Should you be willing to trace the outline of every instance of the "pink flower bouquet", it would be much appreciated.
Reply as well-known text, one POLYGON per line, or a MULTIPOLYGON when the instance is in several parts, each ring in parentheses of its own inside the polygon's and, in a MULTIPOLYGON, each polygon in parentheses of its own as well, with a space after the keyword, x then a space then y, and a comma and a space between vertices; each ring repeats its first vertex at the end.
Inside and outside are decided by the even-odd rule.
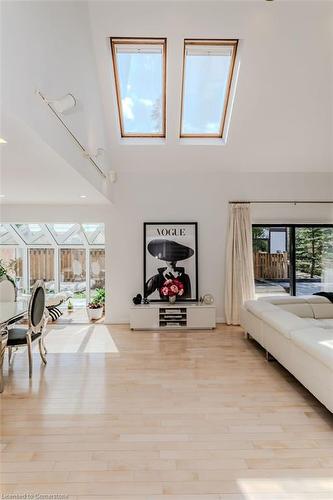
POLYGON ((181 296, 184 294, 184 286, 179 280, 175 279, 167 279, 164 283, 160 290, 162 296, 166 297, 170 297, 181 296))

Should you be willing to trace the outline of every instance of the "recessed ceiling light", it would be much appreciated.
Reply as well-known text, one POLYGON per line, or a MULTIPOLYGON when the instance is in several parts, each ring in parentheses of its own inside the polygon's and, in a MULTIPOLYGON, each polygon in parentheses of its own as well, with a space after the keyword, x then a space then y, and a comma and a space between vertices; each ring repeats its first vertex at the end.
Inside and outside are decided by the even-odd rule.
POLYGON ((85 195, 80 195, 80 198, 87 198, 87 196, 85 195))
POLYGON ((4 198, 6 196, 4 194, 0 194, 0 198, 4 198))
POLYGON ((6 140, 1 137, 0 138, 0 144, 5 144, 8 142, 6 140))

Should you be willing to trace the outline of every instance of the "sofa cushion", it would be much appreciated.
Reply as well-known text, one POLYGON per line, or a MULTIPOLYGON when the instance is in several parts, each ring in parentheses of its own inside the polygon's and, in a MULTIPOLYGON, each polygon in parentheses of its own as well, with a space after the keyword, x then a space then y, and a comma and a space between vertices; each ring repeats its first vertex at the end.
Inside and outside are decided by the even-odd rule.
POLYGON ((320 326, 326 329, 332 329, 333 331, 333 319, 323 319, 319 320, 314 320, 317 321, 319 324, 320 322, 320 326))
POLYGON ((307 303, 291 302, 293 303, 288 303, 276 304, 279 308, 294 314, 301 318, 313 318, 314 316, 313 309, 311 305, 307 303))
POLYGON ((318 319, 332 319, 333 317, 333 303, 327 302, 329 303, 314 303, 312 304, 312 308, 314 313, 314 317, 318 319))
POLYGON ((270 311, 275 311, 277 310, 276 306, 273 305, 269 303, 263 302, 261 302, 257 300, 249 300, 244 303, 244 308, 249 311, 256 316, 260 318, 262 317, 262 313, 270 311))
POLYGON ((333 371, 333 329, 330 330, 321 328, 312 328, 308 329, 296 330, 291 332, 291 339, 296 345, 315 358, 320 361, 333 371))
POLYGON ((329 299, 325 297, 316 295, 302 295, 302 298, 311 304, 324 303, 330 303, 329 299))
POLYGON ((311 326, 317 328, 333 329, 333 319, 323 319, 307 318, 306 320, 309 326, 311 326))
POLYGON ((308 320, 304 318, 301 318, 292 313, 276 308, 276 311, 269 311, 262 313, 262 317, 263 321, 273 328, 278 331, 287 338, 291 338, 290 333, 295 330, 306 329, 313 329, 313 325, 308 323, 308 320))
POLYGON ((287 294, 279 296, 269 296, 261 297, 257 300, 264 302, 268 302, 274 305, 291 304, 291 303, 296 304, 302 304, 307 303, 307 300, 302 297, 296 296, 291 296, 287 294))

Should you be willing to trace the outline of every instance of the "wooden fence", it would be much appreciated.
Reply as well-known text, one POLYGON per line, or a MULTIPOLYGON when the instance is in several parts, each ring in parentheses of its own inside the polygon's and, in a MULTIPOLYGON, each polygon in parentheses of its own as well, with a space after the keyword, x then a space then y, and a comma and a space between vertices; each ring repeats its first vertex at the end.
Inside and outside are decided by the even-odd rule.
MULTIPOLYGON (((61 249, 59 253, 60 257, 60 265, 61 281, 71 282, 85 280, 86 276, 86 249, 61 249)), ((48 249, 43 248, 39 249, 29 249, 30 270, 29 274, 31 282, 41 278, 46 281, 50 281, 54 280, 54 258, 55 258, 53 249, 48 249)), ((104 271, 104 249, 90 249, 90 256, 91 262, 96 261, 101 262, 101 267, 104 271)))
POLYGON ((54 253, 53 249, 29 249, 30 273, 30 281, 34 282, 38 279, 42 279, 46 281, 54 280, 54 253))
POLYGON ((271 254, 264 252, 256 252, 253 254, 254 266, 254 271, 255 279, 288 279, 288 255, 286 252, 282 253, 277 253, 271 254))

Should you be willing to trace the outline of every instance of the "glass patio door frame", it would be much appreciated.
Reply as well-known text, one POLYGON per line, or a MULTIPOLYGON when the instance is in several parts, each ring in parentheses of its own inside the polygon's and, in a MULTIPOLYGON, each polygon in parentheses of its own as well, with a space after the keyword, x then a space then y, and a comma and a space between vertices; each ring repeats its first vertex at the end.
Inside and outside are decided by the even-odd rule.
POLYGON ((92 249, 100 249, 105 251, 105 245, 67 245, 63 244, 56 247, 55 251, 56 281, 55 288, 58 292, 60 289, 60 283, 61 261, 60 263, 61 255, 61 249, 67 249, 74 250, 76 249, 85 250, 85 267, 86 289, 86 303, 89 304, 91 297, 91 278, 90 273, 91 257, 90 253, 92 249))
POLYGON ((51 244, 47 245, 40 245, 34 244, 36 245, 27 245, 24 249, 24 253, 25 257, 23 259, 23 274, 25 283, 25 287, 28 293, 30 293, 30 279, 31 281, 30 262, 31 258, 30 254, 30 250, 33 250, 40 249, 38 250, 51 249, 54 251, 54 260, 53 258, 54 263, 53 267, 54 279, 54 290, 56 294, 59 290, 59 286, 57 272, 56 257, 57 259, 57 249, 56 245, 51 244))
POLYGON ((333 224, 292 224, 288 223, 272 224, 268 223, 264 224, 258 224, 254 223, 251 228, 272 228, 276 227, 289 229, 289 248, 287 248, 289 255, 289 266, 290 294, 292 296, 296 296, 296 288, 297 284, 296 275, 296 229, 301 228, 323 228, 333 229, 333 224))

